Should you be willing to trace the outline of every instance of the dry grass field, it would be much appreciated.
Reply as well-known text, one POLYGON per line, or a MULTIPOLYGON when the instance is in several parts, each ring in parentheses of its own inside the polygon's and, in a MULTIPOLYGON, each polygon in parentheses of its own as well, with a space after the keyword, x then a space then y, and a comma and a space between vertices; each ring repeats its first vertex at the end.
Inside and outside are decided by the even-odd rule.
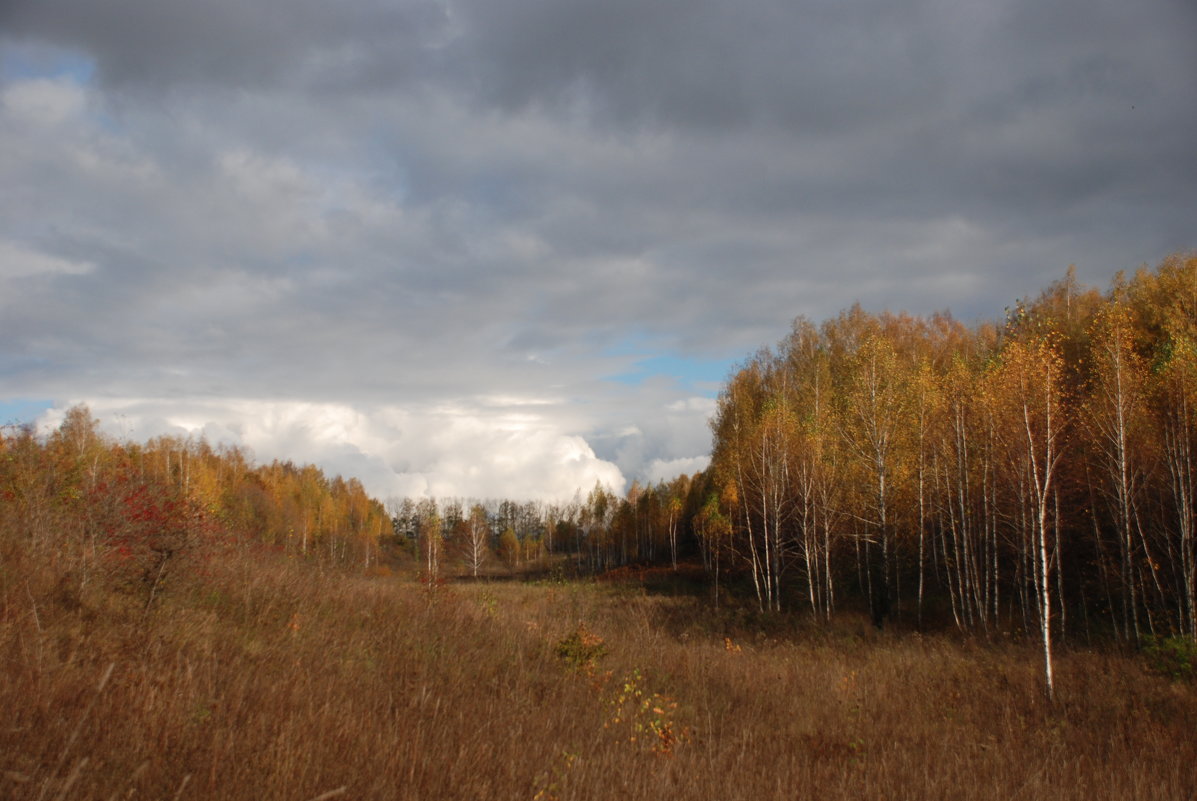
POLYGON ((226 560, 218 569, 170 586, 147 612, 139 599, 49 566, 4 565, 0 614, 0 797, 19 799, 525 799, 707 799, 1192 799, 1197 797, 1197 688, 1148 673, 1136 656, 1066 649, 1058 659, 1058 704, 1045 705, 1035 647, 901 633, 878 633, 851 617, 819 632, 796 621, 758 619, 749 613, 714 615, 706 603, 687 596, 650 595, 633 582, 450 583, 431 592, 411 579, 346 577, 269 556, 226 560))

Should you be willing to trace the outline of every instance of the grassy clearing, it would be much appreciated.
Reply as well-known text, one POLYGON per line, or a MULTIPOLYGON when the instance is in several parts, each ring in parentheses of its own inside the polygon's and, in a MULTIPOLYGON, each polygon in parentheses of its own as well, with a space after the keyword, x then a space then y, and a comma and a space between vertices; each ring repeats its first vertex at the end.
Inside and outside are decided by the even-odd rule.
POLYGON ((655 798, 748 799, 927 798, 1190 799, 1197 796, 1197 695, 1194 685, 1147 673, 1133 656, 1074 650, 1060 656, 1058 705, 1049 709, 1042 700, 1037 652, 1024 646, 874 632, 861 620, 843 618, 829 632, 730 612, 719 618, 688 595, 655 596, 625 584, 483 582, 443 586, 431 594, 409 579, 347 578, 270 557, 228 561, 208 576, 172 586, 146 615, 139 601, 94 581, 81 585, 46 568, 22 581, 7 572, 0 611, 0 709, 0 796, 13 798, 354 799, 576 799, 655 798), (572 637, 580 657, 562 659, 560 645, 572 637))

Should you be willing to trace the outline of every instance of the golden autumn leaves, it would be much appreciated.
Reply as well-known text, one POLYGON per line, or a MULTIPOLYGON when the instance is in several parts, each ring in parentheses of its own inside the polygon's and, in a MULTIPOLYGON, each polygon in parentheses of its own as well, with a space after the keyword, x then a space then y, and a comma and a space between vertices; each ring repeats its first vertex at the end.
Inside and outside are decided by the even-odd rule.
POLYGON ((747 574, 762 610, 805 606, 824 620, 847 598, 861 599, 878 627, 902 615, 921 625, 930 614, 970 631, 1034 630, 1044 643, 1047 690, 1051 692, 1051 639, 1067 632, 1069 612, 1091 623, 1095 616, 1126 641, 1165 631, 1197 636, 1197 257, 1180 254, 1130 278, 1120 276, 1106 294, 1079 285, 1072 271, 1036 299, 1015 304, 1002 324, 964 325, 948 316, 872 315, 856 306, 819 326, 801 318, 777 348, 761 350, 731 377, 718 402, 711 469, 694 529, 704 548, 747 574))

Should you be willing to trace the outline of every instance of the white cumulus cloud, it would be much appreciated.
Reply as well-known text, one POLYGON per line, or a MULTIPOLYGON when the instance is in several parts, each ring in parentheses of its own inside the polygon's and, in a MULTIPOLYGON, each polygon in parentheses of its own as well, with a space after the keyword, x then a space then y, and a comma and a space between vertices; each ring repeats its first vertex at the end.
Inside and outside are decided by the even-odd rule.
MULTIPOLYGON (((318 464, 328 475, 356 476, 374 497, 421 496, 568 500, 578 490, 601 484, 621 493, 626 481, 617 466, 598 457, 582 436, 566 433, 550 420, 524 415, 519 419, 481 409, 441 408, 414 410, 392 406, 356 407, 347 404, 225 399, 203 401, 168 399, 92 399, 85 401, 108 435, 139 441, 160 435, 205 438, 212 444, 243 446, 259 463, 280 460, 318 464)), ((63 404, 44 413, 38 422, 45 430, 59 425, 68 406, 63 404)))

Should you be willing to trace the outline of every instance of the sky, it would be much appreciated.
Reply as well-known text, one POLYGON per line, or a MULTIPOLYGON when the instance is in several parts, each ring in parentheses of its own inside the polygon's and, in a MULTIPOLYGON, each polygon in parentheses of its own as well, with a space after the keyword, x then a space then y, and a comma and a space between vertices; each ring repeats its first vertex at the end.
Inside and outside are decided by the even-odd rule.
POLYGON ((1186 0, 343 0, 4 0, 0 5, 0 423, 34 418, 51 427, 73 403, 86 403, 113 436, 193 435, 247 448, 259 462, 287 458, 360 479, 373 495, 564 499, 599 482, 615 489, 703 469, 710 450, 709 418, 721 383, 741 360, 784 337, 796 315, 821 322, 851 305, 924 314, 946 309, 965 322, 998 318, 1015 299, 1035 295, 1072 265, 1090 285, 1197 246, 1197 6, 1186 0))

